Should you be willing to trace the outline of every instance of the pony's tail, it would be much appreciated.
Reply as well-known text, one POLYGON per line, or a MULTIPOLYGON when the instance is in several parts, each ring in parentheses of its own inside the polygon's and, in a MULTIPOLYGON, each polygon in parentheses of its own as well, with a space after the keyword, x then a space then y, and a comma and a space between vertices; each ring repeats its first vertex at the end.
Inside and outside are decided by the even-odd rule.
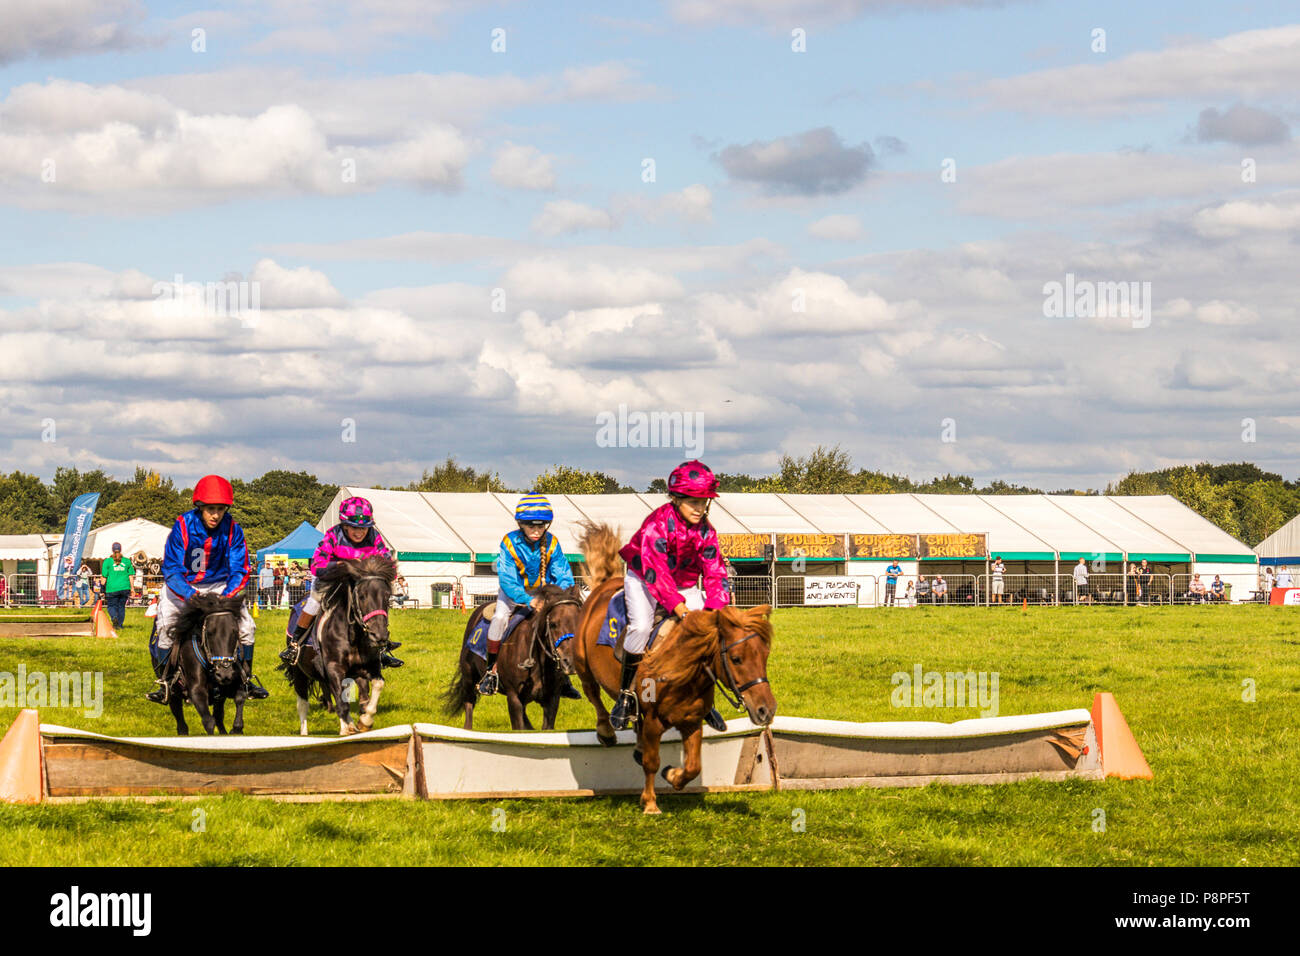
POLYGON ((621 562, 619 555, 621 534, 606 523, 596 523, 585 519, 578 523, 582 530, 578 540, 588 571, 588 587, 593 590, 606 580, 622 573, 621 562))
POLYGON ((470 672, 469 668, 458 665, 456 672, 441 696, 444 713, 448 716, 456 716, 463 715, 465 706, 477 701, 477 686, 470 672))

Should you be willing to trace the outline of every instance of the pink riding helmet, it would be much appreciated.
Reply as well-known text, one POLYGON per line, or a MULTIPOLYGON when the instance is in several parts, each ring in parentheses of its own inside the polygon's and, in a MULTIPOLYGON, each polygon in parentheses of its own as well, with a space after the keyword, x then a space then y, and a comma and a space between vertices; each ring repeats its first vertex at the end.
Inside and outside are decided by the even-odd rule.
POLYGON ((342 502, 339 509, 339 519, 342 524, 354 527, 368 529, 374 525, 372 504, 366 499, 361 497, 349 497, 342 502))
POLYGON ((672 472, 668 480, 667 487, 669 493, 694 498, 718 498, 718 480, 709 467, 699 460, 690 460, 679 465, 672 472))

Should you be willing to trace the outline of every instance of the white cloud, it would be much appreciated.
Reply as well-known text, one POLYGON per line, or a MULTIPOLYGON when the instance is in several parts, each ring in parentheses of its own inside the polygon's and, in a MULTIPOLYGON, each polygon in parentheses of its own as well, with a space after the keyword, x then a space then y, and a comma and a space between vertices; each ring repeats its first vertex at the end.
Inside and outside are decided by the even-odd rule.
POLYGON ((1198 234, 1211 238, 1228 238, 1250 232, 1284 232, 1300 228, 1300 193, 1286 193, 1274 197, 1269 201, 1232 201, 1199 211, 1193 218, 1192 225, 1198 234))
POLYGON ((627 305, 679 298, 684 291, 678 280, 672 276, 643 267, 630 266, 615 268, 596 263, 578 264, 556 257, 527 259, 510 268, 501 282, 511 300, 526 305, 537 302, 556 303, 568 308, 627 305))
POLYGON ((506 187, 530 190, 544 190, 553 188, 556 181, 552 157, 544 154, 535 147, 508 143, 498 151, 490 173, 494 181, 506 187))
POLYGON ((268 259, 262 259, 255 264, 247 280, 257 283, 260 289, 259 295, 261 307, 268 309, 298 309, 320 307, 338 307, 345 304, 344 298, 334 287, 323 273, 306 267, 287 269, 268 259))
POLYGON ((136 27, 146 14, 145 6, 137 0, 43 0, 31 3, 16 0, 0 4, 0 65, 29 57, 62 57, 122 50, 148 42, 136 32, 136 27))
POLYGON ((822 218, 810 224, 807 228, 808 234, 816 238, 837 241, 852 241, 862 239, 864 234, 861 224, 857 216, 846 214, 834 214, 822 218))
POLYGON ((542 210, 532 223, 533 231, 545 236, 553 236, 595 229, 609 230, 613 228, 614 222, 609 212, 569 200, 557 200, 546 203, 542 210))
POLYGON ((121 89, 55 80, 41 88, 19 87, 0 107, 0 120, 14 120, 0 135, 0 195, 22 205, 85 209, 87 199, 140 208, 215 201, 228 196, 262 192, 350 193, 397 181, 442 189, 457 189, 472 146, 457 129, 437 124, 411 130, 405 138, 376 146, 352 147, 330 142, 316 118, 297 104, 272 106, 256 116, 198 115, 167 106, 158 98, 121 89), (51 162, 52 180, 31 188, 32 170, 44 170, 51 162), (355 182, 345 175, 349 164, 355 164, 355 182))
POLYGON ((1219 100, 1228 97, 1250 100, 1276 96, 1291 100, 1300 84, 1300 24, 1237 33, 1207 41, 1186 43, 1159 51, 1143 51, 1114 59, 1026 73, 1016 76, 989 80, 979 92, 996 106, 1035 112, 1111 113, 1162 107, 1168 100, 1219 100))
POLYGON ((1202 323, 1220 326, 1237 326, 1254 324, 1260 319, 1256 310, 1238 303, 1213 300, 1198 307, 1195 311, 1195 318, 1202 323))

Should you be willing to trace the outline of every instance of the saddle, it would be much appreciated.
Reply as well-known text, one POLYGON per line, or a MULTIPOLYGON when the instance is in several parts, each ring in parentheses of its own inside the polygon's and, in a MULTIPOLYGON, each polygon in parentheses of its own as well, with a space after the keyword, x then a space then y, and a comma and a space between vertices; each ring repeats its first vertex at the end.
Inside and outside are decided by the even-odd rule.
MULTIPOLYGON (((627 628, 627 614, 624 590, 619 590, 610 599, 606 615, 606 621, 599 634, 596 644, 608 646, 614 649, 615 656, 619 661, 623 661, 623 644, 627 628)), ((656 606, 654 622, 646 649, 647 653, 653 647, 659 635, 670 633, 677 620, 663 608, 656 606)))
MULTIPOLYGON (((296 629, 297 623, 305 604, 305 599, 292 606, 286 630, 286 646, 289 642, 296 629)), ((312 622, 303 641, 303 646, 311 646, 314 650, 319 651, 317 640, 317 630, 320 619, 319 614, 312 622)))
MULTIPOLYGON (((478 623, 464 640, 471 652, 486 661, 487 657, 487 643, 491 622, 495 612, 496 603, 486 605, 478 623)), ((532 611, 526 604, 515 610, 508 622, 502 638, 502 644, 509 638, 520 622, 531 615, 532 611)))

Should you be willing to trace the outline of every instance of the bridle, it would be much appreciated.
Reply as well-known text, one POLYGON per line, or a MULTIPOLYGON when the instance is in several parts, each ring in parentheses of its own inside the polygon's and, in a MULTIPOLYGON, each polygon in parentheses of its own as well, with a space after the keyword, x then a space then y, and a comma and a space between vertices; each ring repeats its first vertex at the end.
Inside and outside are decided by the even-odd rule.
MULTIPOLYGON (((546 604, 543 609, 542 627, 535 628, 533 636, 534 643, 540 643, 545 654, 558 664, 563 664, 557 649, 563 642, 574 637, 573 632, 567 632, 553 640, 551 636, 551 613, 555 608, 565 605, 581 607, 583 601, 569 597, 565 597, 546 604), (542 633, 546 632, 544 640, 542 633)), ((531 656, 521 665, 526 669, 533 667, 533 660, 531 656)))
POLYGON ((729 645, 722 646, 722 632, 719 627, 719 641, 722 669, 726 679, 726 685, 717 677, 709 666, 704 666, 706 671, 726 700, 737 710, 743 709, 742 698, 745 691, 756 685, 770 682, 767 677, 759 677, 738 687, 729 659, 730 650, 758 636, 757 632, 752 632, 729 645), (728 687, 735 695, 734 699, 728 692, 728 687))
MULTIPOLYGON (((223 616, 234 617, 234 612, 227 610, 210 612, 204 618, 199 636, 191 636, 191 643, 198 660, 205 670, 210 670, 219 665, 227 664, 233 666, 237 663, 237 656, 213 656, 209 648, 207 634, 209 621, 214 618, 223 616)), ((239 641, 236 640, 236 649, 239 641)))
MULTIPOLYGON (((357 607, 355 601, 355 588, 364 581, 376 580, 392 585, 387 576, 370 574, 361 576, 351 583, 347 589, 347 609, 346 614, 349 624, 358 625, 365 633, 372 644, 378 643, 378 638, 369 625, 370 620, 376 617, 381 616, 387 619, 388 615, 387 609, 381 608, 373 610, 363 615, 357 607)), ((351 636, 351 627, 349 627, 349 639, 351 636)))

